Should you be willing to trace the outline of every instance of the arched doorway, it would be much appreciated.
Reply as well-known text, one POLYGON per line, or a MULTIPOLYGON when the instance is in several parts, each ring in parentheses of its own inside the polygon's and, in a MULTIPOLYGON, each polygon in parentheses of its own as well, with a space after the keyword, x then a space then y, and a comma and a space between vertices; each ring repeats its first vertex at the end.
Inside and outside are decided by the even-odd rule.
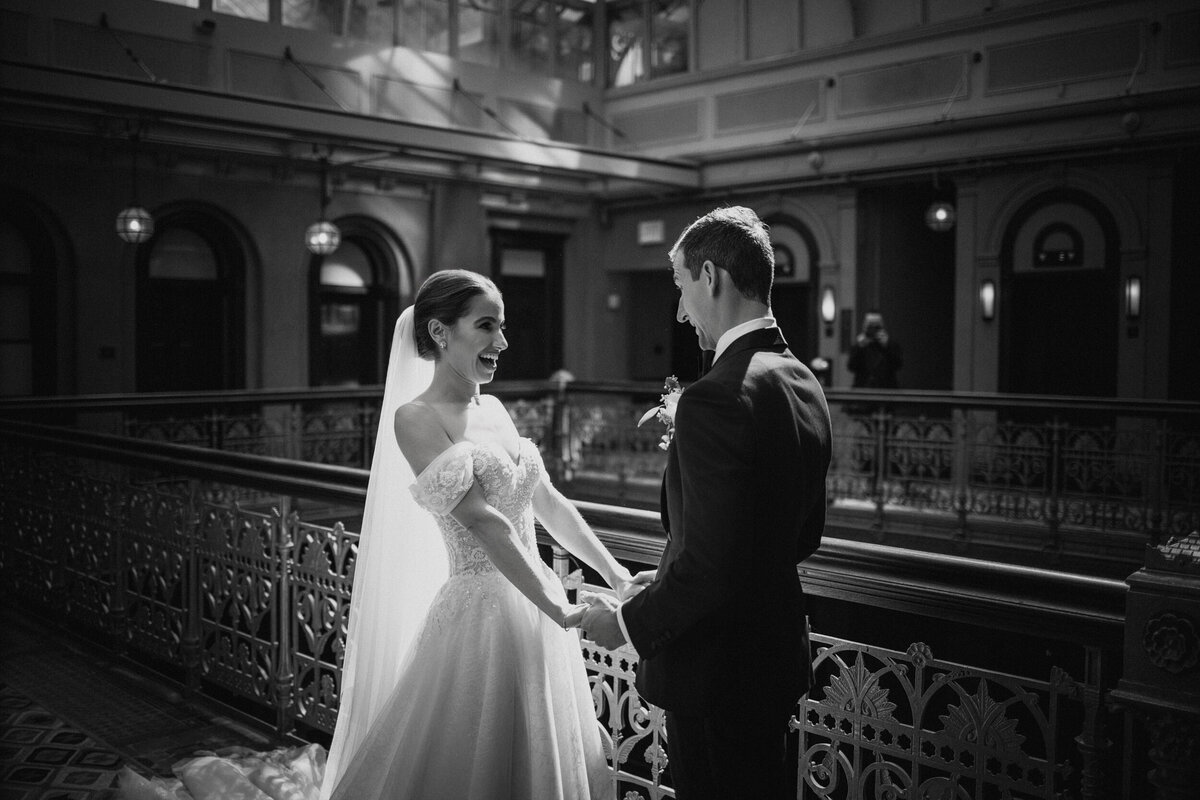
POLYGON ((1118 365, 1117 350, 1120 321, 1119 246, 1116 223, 1109 211, 1089 194, 1062 188, 1039 195, 1020 208, 1009 223, 1002 243, 1000 389, 1008 393, 1096 396, 1116 395, 1118 365))
POLYGON ((353 217, 336 220, 343 235, 338 250, 327 256, 314 256, 310 265, 310 386, 354 386, 378 384, 384 381, 393 325, 402 307, 412 301, 414 290, 411 263, 402 244, 377 222, 368 218, 353 217))
POLYGON ((808 362, 817 355, 816 297, 813 287, 818 277, 815 272, 820 259, 815 238, 810 230, 802 223, 789 217, 771 216, 764 221, 770 226, 770 234, 775 256, 775 276, 772 291, 772 310, 791 351, 802 361, 808 362))
POLYGON ((143 392, 220 390, 244 388, 244 293, 246 254, 236 227, 218 211, 190 205, 156 213, 156 234, 138 250, 136 391, 143 392))

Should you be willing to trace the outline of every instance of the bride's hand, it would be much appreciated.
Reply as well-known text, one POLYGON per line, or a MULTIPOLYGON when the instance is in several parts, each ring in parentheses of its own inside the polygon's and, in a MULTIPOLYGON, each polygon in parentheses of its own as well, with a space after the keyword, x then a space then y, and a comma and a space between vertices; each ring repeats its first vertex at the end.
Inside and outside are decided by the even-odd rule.
POLYGON ((563 618, 562 625, 563 629, 570 629, 579 627, 584 614, 590 606, 586 604, 578 604, 569 608, 563 618))
POLYGON ((647 585, 655 580, 656 576, 656 570, 645 570, 634 575, 627 581, 622 581, 615 589, 619 600, 623 602, 641 592, 647 585))

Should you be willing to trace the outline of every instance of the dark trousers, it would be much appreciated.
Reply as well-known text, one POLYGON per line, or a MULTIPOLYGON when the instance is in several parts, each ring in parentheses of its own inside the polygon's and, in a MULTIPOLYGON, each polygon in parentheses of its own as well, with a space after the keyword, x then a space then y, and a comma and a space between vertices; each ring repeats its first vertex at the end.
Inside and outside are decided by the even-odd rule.
POLYGON ((765 708, 745 708, 726 714, 701 715, 668 711, 666 716, 667 744, 671 785, 675 788, 677 800, 783 800, 788 797, 790 783, 785 761, 786 753, 787 722, 795 710, 795 704, 765 708))

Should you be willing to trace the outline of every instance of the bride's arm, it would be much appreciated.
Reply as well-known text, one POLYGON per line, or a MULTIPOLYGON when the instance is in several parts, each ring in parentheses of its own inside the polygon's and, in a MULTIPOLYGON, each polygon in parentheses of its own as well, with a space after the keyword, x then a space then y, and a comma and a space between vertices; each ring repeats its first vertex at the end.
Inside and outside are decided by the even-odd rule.
POLYGON ((454 519, 474 535, 497 569, 526 597, 560 626, 567 627, 578 623, 579 608, 569 605, 551 573, 535 564, 527 551, 520 542, 516 530, 508 519, 488 503, 478 485, 473 485, 451 513, 454 519))
POLYGON ((535 515, 558 543, 601 575, 610 586, 623 596, 633 579, 629 570, 618 562, 599 540, 578 511, 552 484, 547 477, 542 479, 533 495, 533 507, 535 515))
MULTIPOLYGON (((547 476, 543 476, 533 495, 533 513, 557 542, 578 558, 598 572, 610 586, 622 596, 632 587, 633 579, 628 569, 618 563, 600 542, 574 506, 554 487, 547 476)), ((499 428, 506 428, 514 439, 520 435, 509 413, 497 397, 485 395, 481 400, 487 404, 494 425, 499 428)))
MULTIPOLYGON (((532 563, 509 520, 489 504, 478 485, 472 485, 450 513, 465 528, 473 534, 498 570, 524 595, 555 622, 564 627, 576 626, 581 615, 579 608, 567 605, 560 587, 532 563)), ((420 475, 450 443, 440 424, 427 407, 410 404, 400 408, 396 413, 395 432, 401 451, 416 474, 420 475)))

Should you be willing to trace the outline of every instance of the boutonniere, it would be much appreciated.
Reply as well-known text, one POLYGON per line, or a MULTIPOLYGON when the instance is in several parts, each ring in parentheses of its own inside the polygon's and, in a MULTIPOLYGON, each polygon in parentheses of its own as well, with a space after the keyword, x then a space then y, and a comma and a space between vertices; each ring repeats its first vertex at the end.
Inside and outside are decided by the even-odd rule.
POLYGON ((659 449, 667 450, 673 437, 675 428, 675 416, 679 399, 683 389, 678 379, 673 374, 664 381, 664 392, 661 396, 659 404, 646 412, 637 423, 638 427, 655 417, 666 426, 666 431, 661 438, 659 449))

